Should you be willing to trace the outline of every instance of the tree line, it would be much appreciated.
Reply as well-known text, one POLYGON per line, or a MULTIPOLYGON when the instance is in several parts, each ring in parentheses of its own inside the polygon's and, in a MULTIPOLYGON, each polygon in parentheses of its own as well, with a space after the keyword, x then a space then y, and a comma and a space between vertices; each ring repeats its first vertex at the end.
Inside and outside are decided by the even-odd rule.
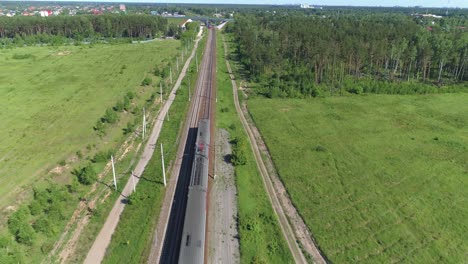
POLYGON ((47 35, 62 36, 68 38, 79 39, 93 37, 118 38, 120 37, 139 38, 151 38, 165 33, 167 29, 168 23, 167 19, 158 16, 138 15, 114 15, 113 14, 96 16, 90 15, 70 16, 38 17, 0 17, 0 38, 10 38, 41 35, 47 35))
MULTIPOLYGON (((234 33, 239 59, 254 80, 264 83, 271 90, 276 89, 280 93, 288 95, 300 93, 314 95, 320 85, 330 87, 330 92, 337 91, 350 82, 359 83, 365 79, 364 86, 379 85, 375 81, 384 81, 390 85, 404 82, 424 84, 429 86, 460 83, 468 80, 468 20, 458 18, 435 19, 419 18, 396 14, 376 14, 332 16, 278 15, 267 13, 258 13, 254 15, 237 15, 235 24, 228 27, 226 31, 234 33)), ((356 92, 374 89, 371 87, 361 87, 356 92)))

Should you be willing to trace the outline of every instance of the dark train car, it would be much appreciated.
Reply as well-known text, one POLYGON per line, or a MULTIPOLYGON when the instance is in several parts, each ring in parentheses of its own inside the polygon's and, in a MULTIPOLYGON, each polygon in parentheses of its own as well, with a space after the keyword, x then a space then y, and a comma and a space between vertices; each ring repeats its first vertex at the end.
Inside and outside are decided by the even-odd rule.
POLYGON ((199 121, 195 150, 195 155, 192 168, 185 216, 179 258, 179 263, 183 264, 187 263, 200 264, 204 264, 204 254, 206 222, 206 200, 208 185, 208 173, 210 141, 210 119, 203 119, 199 121))

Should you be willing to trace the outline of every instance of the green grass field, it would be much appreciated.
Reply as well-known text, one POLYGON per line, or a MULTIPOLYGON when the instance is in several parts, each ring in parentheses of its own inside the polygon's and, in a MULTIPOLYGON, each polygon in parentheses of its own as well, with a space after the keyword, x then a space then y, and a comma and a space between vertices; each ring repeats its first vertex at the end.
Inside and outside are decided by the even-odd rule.
POLYGON ((468 93, 416 96, 401 96, 379 95, 335 97, 305 100, 291 100, 251 99, 248 103, 251 112, 264 137, 280 175, 295 204, 327 257, 335 263, 401 263, 464 263, 468 249, 468 211, 466 205, 468 194, 468 93))
MULTIPOLYGON (((245 155, 247 162, 245 165, 239 165, 235 167, 236 182, 238 191, 238 219, 240 242, 240 263, 276 263, 280 264, 293 263, 293 259, 282 233, 276 216, 273 210, 264 187, 261 176, 258 171, 253 154, 249 143, 245 155)), ((242 138, 245 142, 249 142, 247 135, 244 131, 241 123, 235 109, 231 82, 225 61, 223 42, 218 32, 217 47, 217 98, 216 127, 225 129, 229 132, 231 139, 237 138, 242 138)))
MULTIPOLYGON (((0 208, 11 205, 22 187, 32 183, 62 160, 69 158, 75 152, 91 144, 104 144, 93 130, 93 126, 104 113, 106 109, 114 105, 130 90, 140 93, 144 90, 139 86, 144 77, 152 75, 150 71, 156 66, 174 56, 180 44, 178 41, 160 41, 142 44, 136 44, 48 47, 27 47, 14 49, 0 50, 0 117, 3 129, 0 130, 0 208)), ((122 134, 121 128, 108 133, 122 134)), ((145 89, 146 94, 152 92, 145 89)))

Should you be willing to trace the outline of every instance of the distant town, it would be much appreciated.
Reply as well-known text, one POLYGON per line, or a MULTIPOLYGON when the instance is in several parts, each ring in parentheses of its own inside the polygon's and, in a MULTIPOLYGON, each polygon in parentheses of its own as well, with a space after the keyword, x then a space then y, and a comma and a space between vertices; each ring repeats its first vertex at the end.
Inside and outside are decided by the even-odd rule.
MULTIPOLYGON (((125 4, 101 4, 97 5, 91 3, 82 5, 72 4, 61 5, 57 4, 40 6, 35 6, 33 5, 15 9, 3 8, 0 4, 0 16, 12 17, 17 16, 36 16, 45 17, 62 15, 71 16, 82 14, 90 14, 94 15, 109 14, 123 14, 127 13, 127 8, 125 4)), ((185 15, 178 12, 173 12, 154 10, 149 10, 148 14, 157 16, 170 17, 185 17, 185 15)), ((214 14, 215 17, 223 16, 223 14, 214 14)), ((137 14, 143 14, 140 10, 137 14)))

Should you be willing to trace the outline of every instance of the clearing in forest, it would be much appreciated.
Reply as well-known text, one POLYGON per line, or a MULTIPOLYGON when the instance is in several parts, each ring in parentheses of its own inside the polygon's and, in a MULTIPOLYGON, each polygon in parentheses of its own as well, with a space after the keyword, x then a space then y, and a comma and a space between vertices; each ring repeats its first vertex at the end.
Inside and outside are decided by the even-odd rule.
POLYGON ((468 237, 466 201, 468 194, 468 161, 468 93, 413 96, 373 95, 334 97, 311 99, 273 99, 255 98, 248 101, 249 109, 266 142, 278 171, 295 205, 311 230, 320 248, 331 261, 338 263, 360 262, 369 263, 396 263, 401 262, 432 263, 436 262, 457 263, 465 262, 468 249, 468 237))

